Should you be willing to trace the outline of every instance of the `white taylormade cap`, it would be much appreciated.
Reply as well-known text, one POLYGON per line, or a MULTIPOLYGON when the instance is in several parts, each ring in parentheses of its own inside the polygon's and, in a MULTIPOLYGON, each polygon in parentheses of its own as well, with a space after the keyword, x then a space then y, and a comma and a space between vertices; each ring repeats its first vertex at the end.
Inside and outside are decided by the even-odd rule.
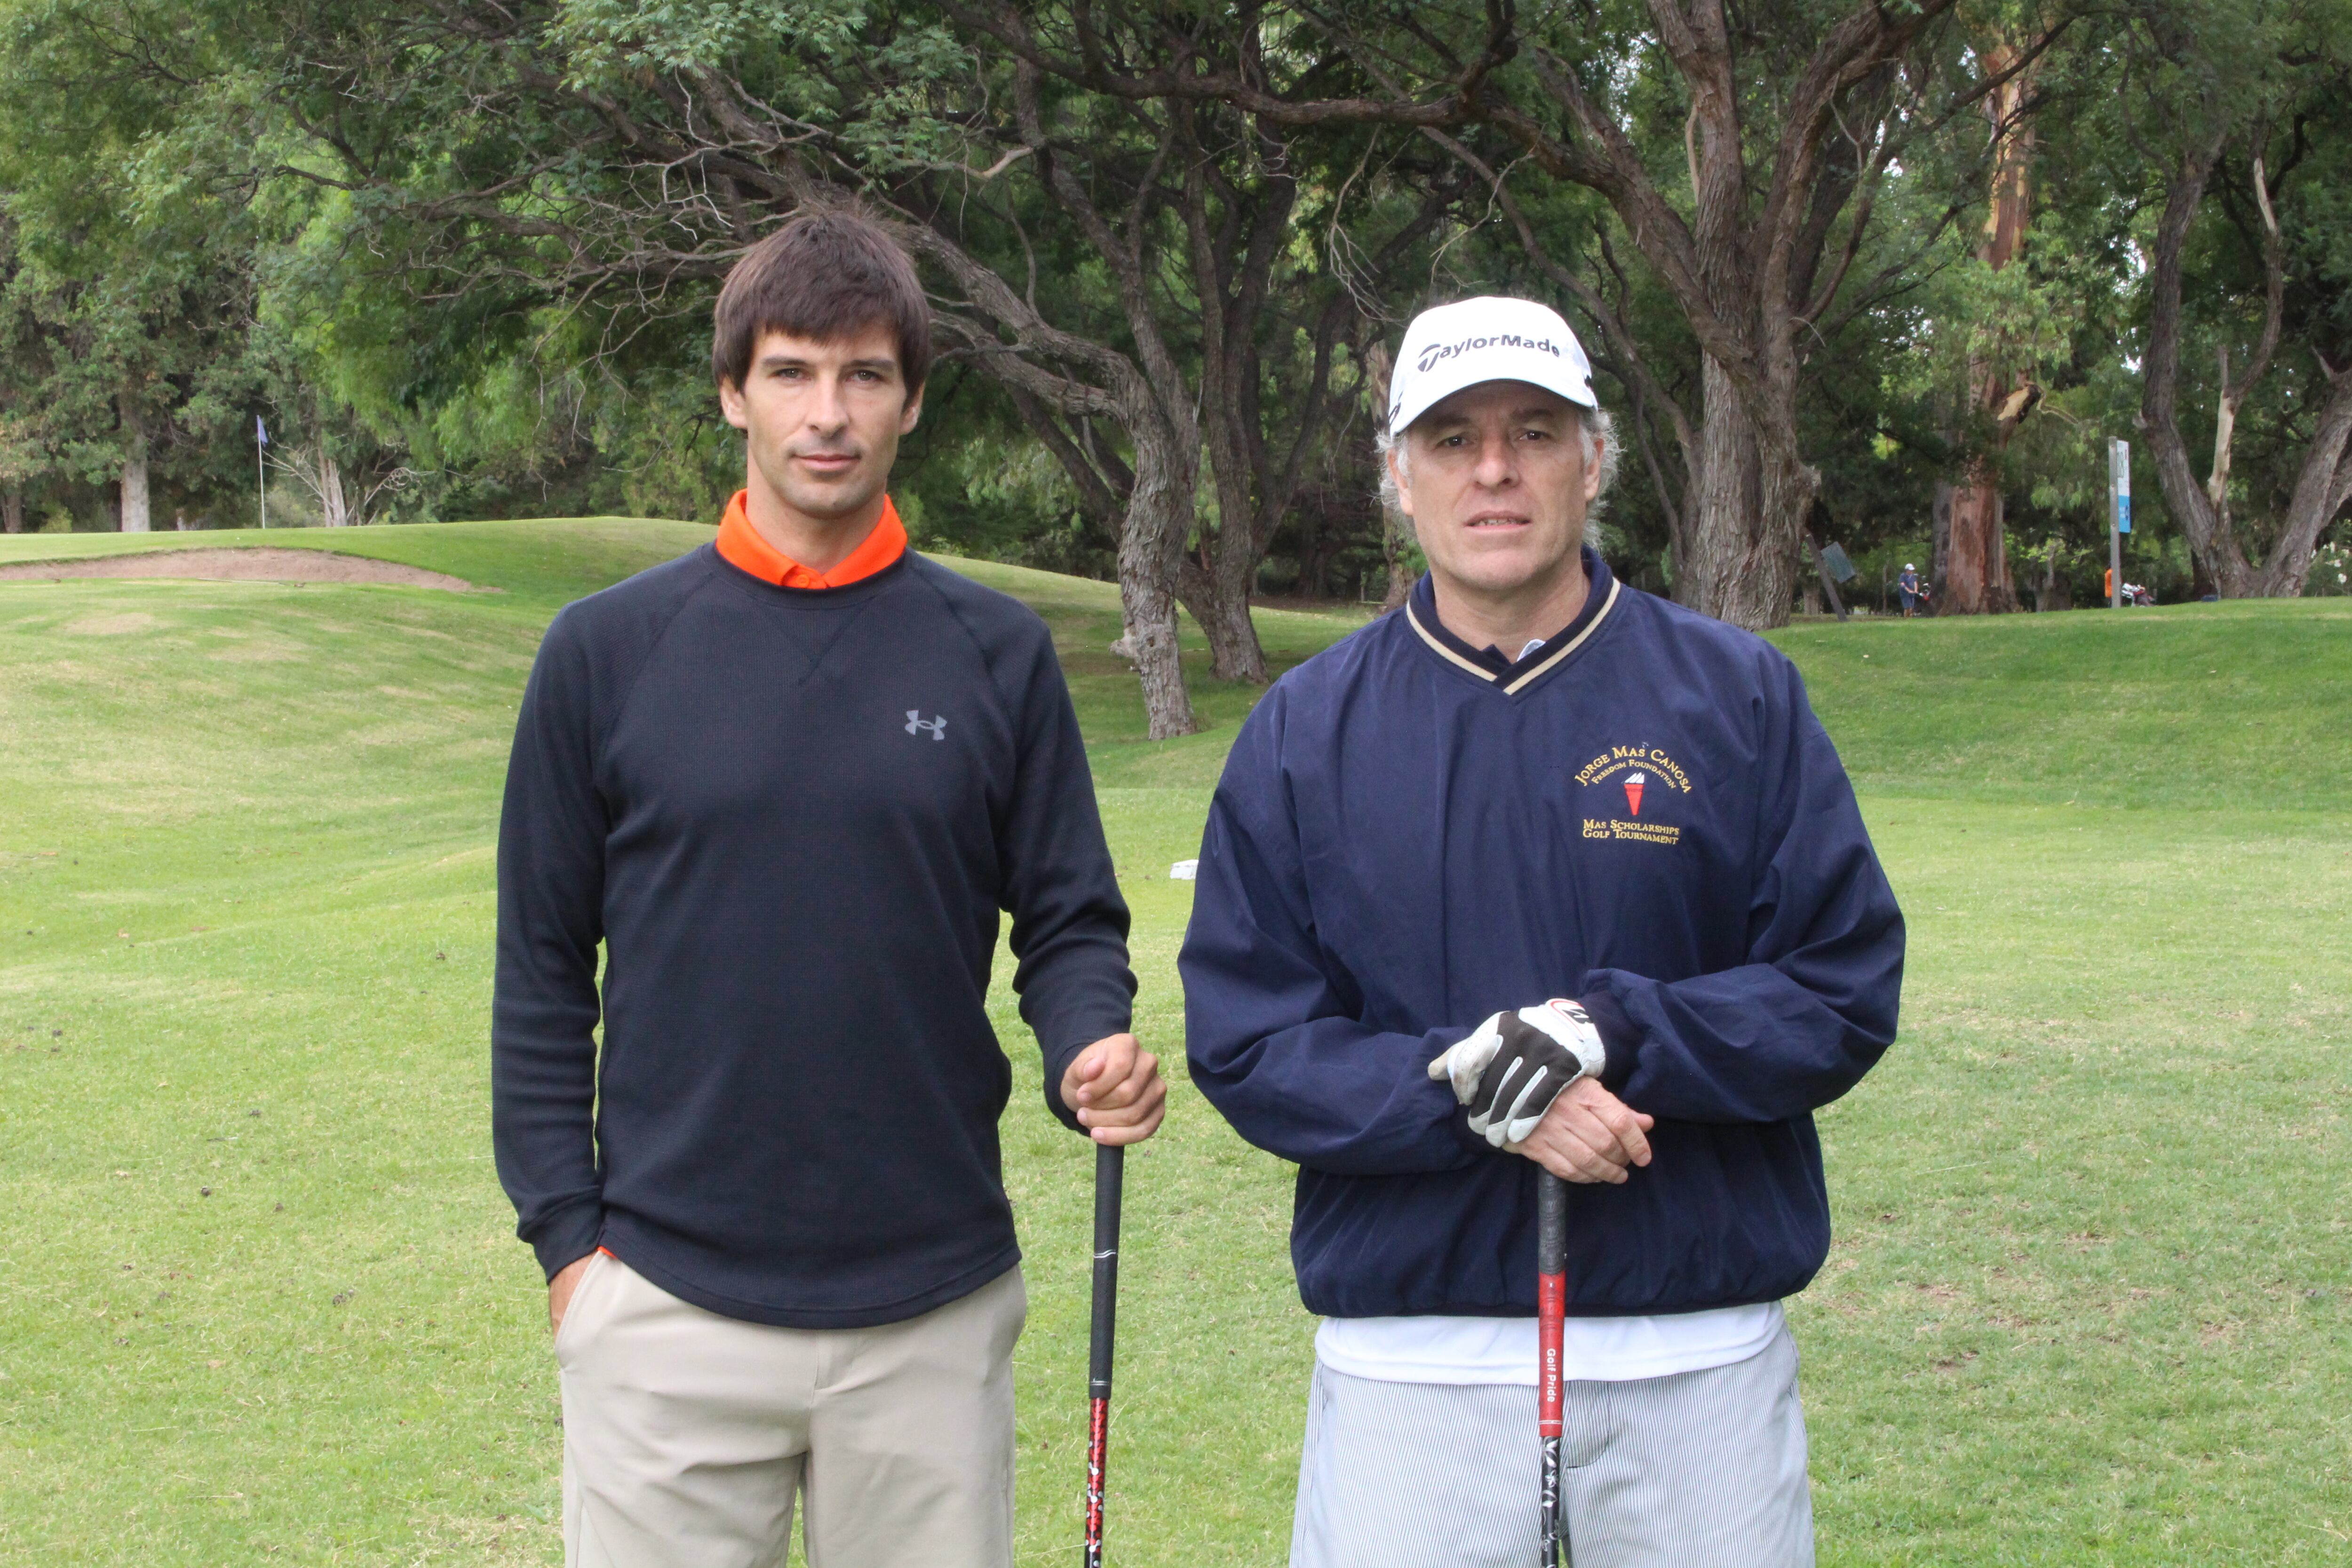
POLYGON ((1583 407, 1597 409, 1587 355, 1563 319, 1550 308, 1529 300, 1500 297, 1482 297, 1427 310, 1414 319, 1406 331, 1391 377, 1388 430, 1398 436, 1438 401, 1467 386, 1497 379, 1534 384, 1583 407))

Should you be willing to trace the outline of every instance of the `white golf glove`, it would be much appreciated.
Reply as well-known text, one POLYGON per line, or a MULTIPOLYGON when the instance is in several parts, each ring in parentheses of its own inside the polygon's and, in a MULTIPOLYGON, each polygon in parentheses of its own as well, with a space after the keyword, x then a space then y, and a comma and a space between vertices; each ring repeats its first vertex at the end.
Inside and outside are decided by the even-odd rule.
POLYGON ((1468 1129, 1498 1149, 1521 1142, 1532 1131, 1559 1094, 1580 1078, 1601 1074, 1606 1058, 1603 1042, 1587 1013, 1573 1000, 1553 999, 1542 1005, 1493 1015, 1470 1035, 1431 1062, 1428 1078, 1450 1080, 1458 1102, 1471 1110, 1468 1129))

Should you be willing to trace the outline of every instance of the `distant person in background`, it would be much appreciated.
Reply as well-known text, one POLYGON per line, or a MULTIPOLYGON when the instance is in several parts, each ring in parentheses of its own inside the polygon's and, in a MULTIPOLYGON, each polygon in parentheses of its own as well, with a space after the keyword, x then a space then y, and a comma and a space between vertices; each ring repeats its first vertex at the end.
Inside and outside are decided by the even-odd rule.
POLYGON ((546 1277, 562 1400, 565 1561, 574 1568, 761 1568, 784 1563, 797 1496, 804 1499, 806 1560, 824 1568, 1012 1568, 1015 1434, 1011 1356, 1026 1305, 997 1131, 1013 1078, 985 1005, 1002 911, 1009 911, 1021 1012, 1043 1047, 1045 1100, 1063 1123, 1114 1145, 1150 1136, 1165 1100, 1155 1060, 1129 1033, 1129 920, 1100 827, 1083 742, 1046 626, 1032 610, 915 554, 885 488, 900 438, 916 427, 930 349, 930 317, 916 270, 883 229, 860 217, 820 211, 797 217, 744 254, 717 299, 713 372, 724 416, 747 436, 748 473, 710 543, 564 609, 545 636, 519 717, 500 834, 491 1089, 497 1169, 546 1277))
POLYGON ((1920 584, 1915 564, 1906 563, 1896 582, 1902 606, 1902 615, 1906 617, 1912 616, 1916 612, 1920 595, 1920 584))

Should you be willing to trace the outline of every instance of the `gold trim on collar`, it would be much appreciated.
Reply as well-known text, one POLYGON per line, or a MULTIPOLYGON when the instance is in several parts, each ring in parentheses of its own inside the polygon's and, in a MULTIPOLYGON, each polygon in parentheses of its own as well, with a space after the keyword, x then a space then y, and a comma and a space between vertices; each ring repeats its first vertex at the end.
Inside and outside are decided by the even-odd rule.
POLYGON ((1404 608, 1410 624, 1432 650, 1458 667, 1491 683, 1498 681, 1499 678, 1495 672, 1458 653, 1446 646, 1420 623, 1409 600, 1404 608))
MULTIPOLYGON (((1582 631, 1546 657, 1538 665, 1516 679, 1503 689, 1507 695, 1514 695, 1574 652, 1596 632, 1614 607, 1622 584, 1612 576, 1610 591, 1601 606, 1582 631)), ((1501 683, 1501 676, 1449 647, 1420 622, 1410 601, 1403 606, 1410 625, 1432 650, 1459 668, 1492 683, 1501 683)))
POLYGON ((1606 619, 1616 601, 1621 584, 1612 576, 1610 592, 1602 605, 1580 633, 1549 656, 1536 667, 1517 679, 1505 688, 1507 695, 1516 695, 1517 691, 1538 679, 1571 654, 1592 636, 1606 619))

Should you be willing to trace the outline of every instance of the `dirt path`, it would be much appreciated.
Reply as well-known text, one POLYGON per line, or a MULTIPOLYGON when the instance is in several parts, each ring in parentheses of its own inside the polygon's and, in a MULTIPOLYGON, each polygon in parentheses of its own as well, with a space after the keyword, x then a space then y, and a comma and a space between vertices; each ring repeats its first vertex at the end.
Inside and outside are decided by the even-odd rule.
POLYGON ((408 565, 317 549, 262 547, 210 548, 149 551, 100 557, 0 564, 0 582, 142 578, 388 584, 462 592, 488 592, 453 575, 408 565))

